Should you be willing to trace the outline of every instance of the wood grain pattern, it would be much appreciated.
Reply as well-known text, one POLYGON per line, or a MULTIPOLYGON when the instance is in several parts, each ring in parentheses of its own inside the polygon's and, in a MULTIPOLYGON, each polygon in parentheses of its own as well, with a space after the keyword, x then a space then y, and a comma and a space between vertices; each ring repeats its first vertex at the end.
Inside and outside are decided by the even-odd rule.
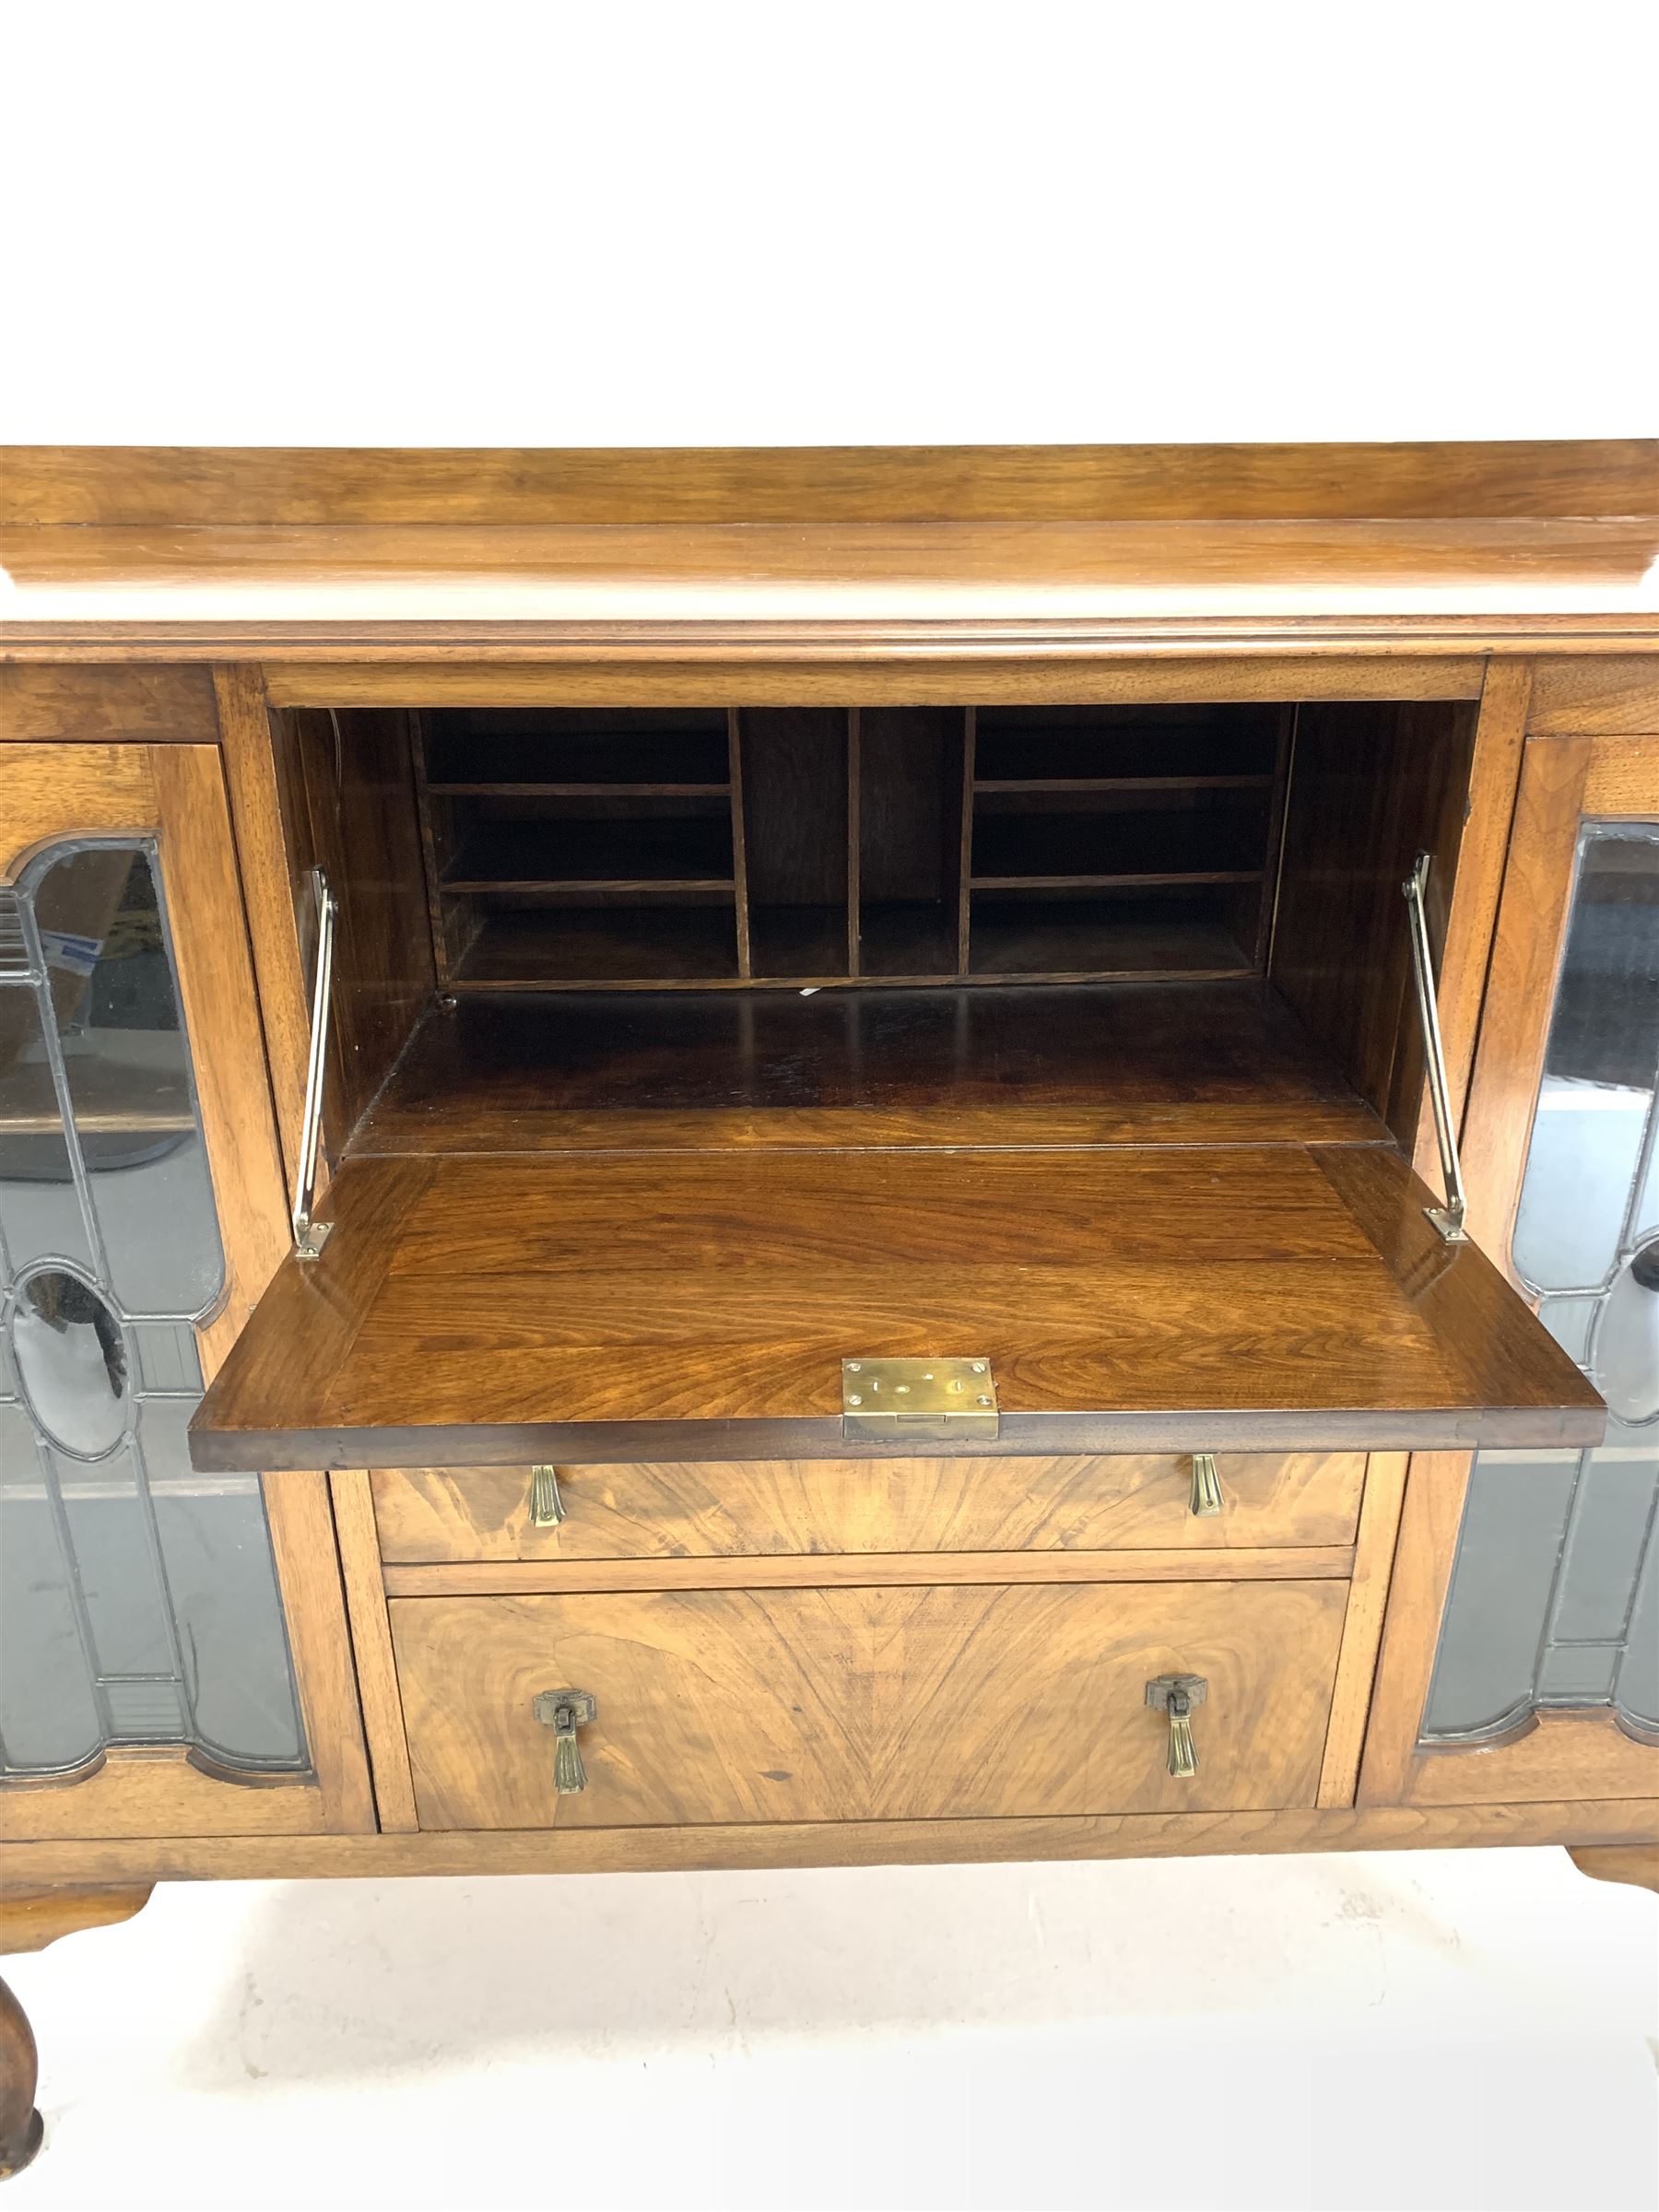
MULTIPOLYGON (((1409 1802, 1427 1806, 1494 1802, 1508 1804, 1572 1797, 1659 1799, 1659 1746, 1627 1734, 1610 1711, 1581 1709, 1537 1712, 1524 1732, 1497 1743, 1427 1748, 1418 1753, 1409 1768, 1404 1792, 1409 1802)), ((1653 1833, 1659 1840, 1659 1816, 1656 1812, 1653 1833)))
MULTIPOLYGON (((374 1827, 374 1806, 325 1474, 309 1469, 265 1484, 266 1514, 310 1755, 320 1802, 311 1817, 319 1825, 343 1831, 374 1827)), ((267 1789, 260 1794, 270 1800, 280 1793, 267 1789)))
POLYGON ((1659 734, 1638 736, 1595 738, 1593 742, 1583 796, 1583 813, 1593 817, 1653 817, 1659 814, 1659 734))
POLYGON ((291 832, 301 868, 320 864, 339 903, 326 1122, 337 1146, 344 1141, 392 1068, 418 1014, 429 1003, 437 982, 417 815, 407 716, 381 712, 300 714, 293 731, 306 812, 291 832))
POLYGON ((1472 1461, 1467 1453, 1414 1453, 1409 1465, 1357 1800, 1361 1806, 1411 1802, 1418 1737, 1438 1647, 1441 1621, 1454 1559, 1472 1461))
POLYGON ((0 1885, 0 1957, 37 1951, 68 1935, 119 1924, 135 1915, 149 1901, 153 1885, 79 1887, 65 1885, 35 1888, 0 1885))
POLYGON ((1314 1038, 1331 1053, 1348 1079, 1406 1146, 1416 1141, 1424 1067, 1402 887, 1418 852, 1428 850, 1433 858, 1429 901, 1431 936, 1443 943, 1448 899, 1456 875, 1476 725, 1466 708, 1401 704, 1363 709, 1303 706, 1299 714, 1276 920, 1272 978, 1314 1038))
POLYGON ((380 1830, 386 1832, 413 1831, 417 1823, 403 1715, 393 1653, 369 1479, 361 1470, 335 1472, 330 1485, 350 1634, 353 1665, 380 1830))
POLYGON ((983 1863, 1325 1851, 1557 1845, 1649 1845, 1659 1830, 1659 1800, 1614 1799, 1435 1808, 1393 1807, 1016 1818, 819 1823, 602 1830, 570 1828, 394 1835, 194 1838, 164 1833, 142 1838, 8 1846, 7 1865, 15 1881, 231 1878, 275 1879, 454 1875, 983 1863))
POLYGON ((467 1149, 537 1154, 907 1150, 1049 1150, 1141 1145, 1254 1146, 1305 1142, 1378 1143, 1384 1133, 1375 1116, 1340 1085, 1331 1098, 1297 1104, 1243 1094, 1115 1105, 877 1107, 559 1108, 491 1101, 480 1088, 456 1098, 454 1116, 438 1124, 404 1087, 405 1069, 421 1063, 424 1044, 419 1044, 359 1124, 347 1156, 361 1159, 410 1157, 467 1149))
POLYGON ((1149 658, 1146 648, 1098 629, 1067 649, 1018 644, 1014 638, 913 637, 901 666, 853 641, 824 641, 810 654, 795 641, 769 640, 764 656, 735 634, 723 651, 703 648, 655 656, 649 651, 539 662, 477 650, 406 662, 391 657, 287 659, 279 641, 265 641, 265 678, 274 704, 300 706, 516 706, 883 705, 900 692, 906 703, 942 705, 1325 700, 1478 699, 1488 664, 1483 651, 1444 647, 1407 653, 1384 634, 1303 652, 1266 650, 1259 640, 1229 636, 1230 651, 1198 653, 1191 637, 1149 658))
POLYGON ((232 1333, 245 1322, 288 1247, 283 1164, 278 1145, 220 755, 213 747, 157 747, 150 755, 161 876, 226 1263, 226 1284, 221 1307, 225 1331, 232 1333))
POLYGON ((916 520, 1164 519, 1282 517, 1659 515, 1659 441, 1602 440, 1202 444, 546 449, 0 447, 0 523, 89 525, 559 522, 623 524, 916 520))
POLYGON ((745 981, 753 975, 747 847, 747 814, 742 759, 741 723, 736 707, 727 707, 726 753, 738 978, 745 981))
POLYGON ((203 1466, 497 1465, 557 1461, 891 1457, 842 1441, 841 1358, 931 1356, 953 1345, 993 1359, 1002 1406, 1001 1439, 962 1453, 1389 1448, 1413 1442, 1596 1440, 1601 1402, 1474 1247, 1443 1246, 1424 1218, 1425 1188, 1380 1147, 1021 1153, 728 1154, 348 1160, 332 1193, 337 1228, 317 1264, 285 1263, 192 1425, 193 1450, 203 1466), (1171 1226, 1191 1224, 1196 1256, 1171 1248, 1171 1226))
POLYGON ((1331 1713, 1317 1798, 1322 1806, 1346 1806, 1354 1802, 1371 1705, 1394 1556, 1408 1461, 1405 1454, 1372 1454, 1367 1469, 1356 1559, 1352 1572, 1331 1713))
POLYGON ((218 736, 211 675, 201 666, 60 666, 12 665, 0 660, 0 743, 119 745, 215 742, 218 736))
POLYGON ((747 1559, 931 1552, 1172 1550, 1185 1554, 1353 1543, 1365 1466, 1359 1454, 1280 1456, 1222 1454, 1218 1462, 1225 1510, 1217 1517, 1194 1517, 1190 1511, 1191 1457, 956 1460, 945 1458, 559 1467, 566 1520, 554 1529, 529 1521, 529 1467, 378 1471, 371 1477, 382 1558, 393 1565, 453 1561, 747 1559))
POLYGON ((465 1561, 385 1567, 384 1590, 392 1597, 599 1594, 677 1591, 890 1588, 912 1585, 1059 1584, 1325 1580, 1348 1581, 1356 1562, 1352 1545, 1272 1549, 1187 1550, 926 1552, 751 1558, 465 1561))
POLYGON ((1538 660, 1528 723, 1529 734, 1543 736, 1581 736, 1659 731, 1659 653, 1604 658, 1562 654, 1538 660))
POLYGON ((1593 749, 1588 739, 1528 740, 1525 745, 1477 1052, 1469 1084, 1461 1147, 1471 1233, 1501 1265, 1509 1265, 1510 1240, 1542 1068, 1550 1007, 1563 947, 1585 782, 1593 749))
POLYGON ((38 1843, 111 1838, 305 1834, 347 1827, 371 1829, 372 1820, 338 1821, 314 1776, 285 1776, 274 1782, 231 1776, 195 1762, 186 1749, 177 1747, 116 1747, 66 1777, 39 1782, 9 1778, 0 1792, 0 1839, 9 1871, 15 1855, 38 1843))
POLYGON ((0 882, 13 882, 41 845, 82 834, 148 833, 154 829, 157 805, 150 747, 91 743, 71 745, 8 744, 0 758, 4 777, 0 808, 0 882))
MULTIPOLYGON (((1506 659, 1490 663, 1475 726, 1464 823, 1453 853, 1440 859, 1453 870, 1437 983, 1437 999, 1454 1128, 1460 1125, 1465 1103, 1517 793, 1532 680, 1531 664, 1506 659)), ((1431 1103, 1425 1081, 1418 1107, 1413 1165, 1432 1186, 1442 1184, 1431 1103)))
POLYGON ((716 1000, 607 994, 528 1003, 471 1002, 429 1016, 352 1141, 355 1155, 601 1149, 992 1146, 1012 1147, 1128 1143, 1379 1141, 1385 1133, 1269 987, 1245 977, 1224 982, 1081 984, 1062 994, 1028 986, 992 993, 906 990, 716 1000))
POLYGON ((257 668, 230 664, 212 670, 226 785, 229 802, 281 1150, 289 1188, 296 1174, 310 1030, 310 1007, 298 927, 302 871, 288 833, 300 828, 300 806, 291 794, 286 810, 272 718, 257 668))
POLYGON ((670 1594, 639 1596, 394 1600, 391 1609, 422 1829, 955 1818, 1311 1804, 1316 1786, 1346 1593, 1338 1583, 1173 1587, 929 1589, 670 1594), (530 1710, 538 1690, 569 1685, 594 1694, 599 1716, 581 1742, 589 1786, 578 1796, 554 1795, 550 1740, 530 1710), (1209 1694, 1195 1721, 1200 1771, 1184 1782, 1167 1773, 1167 1723, 1144 1704, 1145 1681, 1166 1671, 1203 1674, 1209 1694))

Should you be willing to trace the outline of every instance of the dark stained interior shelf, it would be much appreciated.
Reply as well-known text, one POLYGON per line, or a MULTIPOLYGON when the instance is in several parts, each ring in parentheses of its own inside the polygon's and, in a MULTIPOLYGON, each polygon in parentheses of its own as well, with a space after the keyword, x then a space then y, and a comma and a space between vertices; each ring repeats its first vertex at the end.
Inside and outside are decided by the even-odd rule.
POLYGON ((677 1124, 695 1116, 704 1142, 720 1143, 723 1116, 733 1142, 747 1141, 757 1113, 778 1134, 828 1112, 844 1118, 844 1141, 950 1143, 1002 1127, 1010 1141, 1382 1141, 1387 1133, 1270 985, 1246 978, 1218 982, 1088 984, 1062 994, 1038 986, 783 991, 478 994, 429 1013, 350 1143, 357 1154, 552 1146, 594 1138, 630 1145, 678 1142, 677 1124))
POLYGON ((429 787, 491 787, 532 791, 570 784, 619 787, 688 784, 706 789, 724 787, 729 779, 727 718, 724 710, 671 711, 643 710, 441 710, 426 715, 422 750, 429 787))
POLYGON ((1145 976, 1241 976, 1253 972, 1253 959, 1228 921, 1224 888, 1194 896, 1105 896, 1093 899, 975 896, 969 973, 979 978, 1010 975, 1050 978, 1145 976))
POLYGON ((1095 776, 1026 775, 994 778, 976 776, 972 788, 976 794, 1056 794, 1163 793, 1181 791, 1259 791, 1272 788, 1272 774, 1154 774, 1095 776))
POLYGON ((433 796, 556 799, 575 798, 630 799, 635 798, 716 798, 729 795, 731 786, 725 782, 629 782, 597 780, 583 782, 453 782, 428 784, 433 796))
POLYGON ((1265 869, 1265 828, 1258 809, 1240 814, 1219 809, 1198 812, 1150 809, 1124 814, 1109 812, 975 814, 971 852, 971 888, 1000 888, 1029 882, 1077 885, 1160 881, 1259 880, 1265 869))
POLYGON ((1213 777, 1274 776, 1278 745, 1278 710, 1271 706, 1191 706, 1149 710, 1143 708, 1041 707, 981 708, 976 715, 975 782, 1039 779, 1076 781, 1191 780, 1213 777))
POLYGON ((447 981, 449 989, 459 991, 489 987, 601 989, 737 980, 739 957, 730 901, 716 907, 524 906, 498 909, 488 915, 447 981))
POLYGON ((629 819, 570 818, 508 819, 476 825, 444 874, 443 888, 452 892, 487 891, 499 887, 549 888, 571 883, 626 889, 672 885, 689 889, 732 889, 734 882, 730 818, 649 815, 629 819))

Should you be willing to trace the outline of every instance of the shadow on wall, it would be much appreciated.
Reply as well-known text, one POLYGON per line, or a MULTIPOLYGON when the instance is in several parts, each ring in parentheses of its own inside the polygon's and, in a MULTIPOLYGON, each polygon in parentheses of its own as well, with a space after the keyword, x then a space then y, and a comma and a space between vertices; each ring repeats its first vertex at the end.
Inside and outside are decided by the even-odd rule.
POLYGON ((753 2043, 900 2035, 1326 2006, 1347 2013, 1382 2002, 1388 1949, 1448 1957, 1458 1938, 1425 1910, 1404 1855, 1380 1880, 1376 1861, 1281 1859, 1232 1864, 1223 1880, 1207 1861, 789 1872, 300 1883, 275 1888, 231 1950, 235 1976, 178 2062, 181 2075, 205 2089, 371 2078, 471 2059, 635 2058, 669 2053, 746 2053, 753 2043))

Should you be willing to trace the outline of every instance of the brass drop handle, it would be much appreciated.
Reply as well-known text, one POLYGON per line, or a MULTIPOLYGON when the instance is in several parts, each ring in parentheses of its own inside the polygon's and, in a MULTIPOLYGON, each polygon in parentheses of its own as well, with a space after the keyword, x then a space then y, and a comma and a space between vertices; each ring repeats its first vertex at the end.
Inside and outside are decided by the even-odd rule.
POLYGON ((557 1527, 566 1517, 555 1467, 548 1464, 532 1466, 529 1502, 530 1520, 533 1526, 539 1528, 557 1527))
POLYGON ((537 1722, 555 1730, 554 1780, 557 1794, 576 1794, 585 1788, 587 1779, 577 1739, 577 1731, 596 1719, 596 1701, 593 1695, 578 1690, 565 1689, 539 1693, 534 1700, 533 1710, 537 1722))
POLYGON ((1192 1454, 1192 1477, 1189 1512, 1195 1517, 1215 1517, 1223 1512, 1223 1499, 1214 1453, 1204 1453, 1192 1454))
POLYGON ((1196 1676, 1169 1675, 1147 1681, 1145 1690, 1146 1705, 1167 1713, 1169 1724, 1168 1771, 1172 1777, 1190 1780, 1198 1771, 1191 1723, 1193 1710, 1206 1700, 1207 1680, 1196 1676))

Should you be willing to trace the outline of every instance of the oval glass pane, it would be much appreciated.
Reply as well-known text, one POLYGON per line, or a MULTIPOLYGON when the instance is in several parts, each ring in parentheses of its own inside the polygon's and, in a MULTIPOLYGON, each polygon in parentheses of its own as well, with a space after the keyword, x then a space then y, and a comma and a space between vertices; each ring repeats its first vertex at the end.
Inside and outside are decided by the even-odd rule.
POLYGON ((120 1322, 98 1293, 77 1277, 61 1269, 43 1268, 19 1284, 11 1324, 12 1347, 22 1394, 40 1429, 63 1452, 81 1460, 101 1458, 115 1448, 126 1431, 129 1385, 126 1347, 120 1322))

